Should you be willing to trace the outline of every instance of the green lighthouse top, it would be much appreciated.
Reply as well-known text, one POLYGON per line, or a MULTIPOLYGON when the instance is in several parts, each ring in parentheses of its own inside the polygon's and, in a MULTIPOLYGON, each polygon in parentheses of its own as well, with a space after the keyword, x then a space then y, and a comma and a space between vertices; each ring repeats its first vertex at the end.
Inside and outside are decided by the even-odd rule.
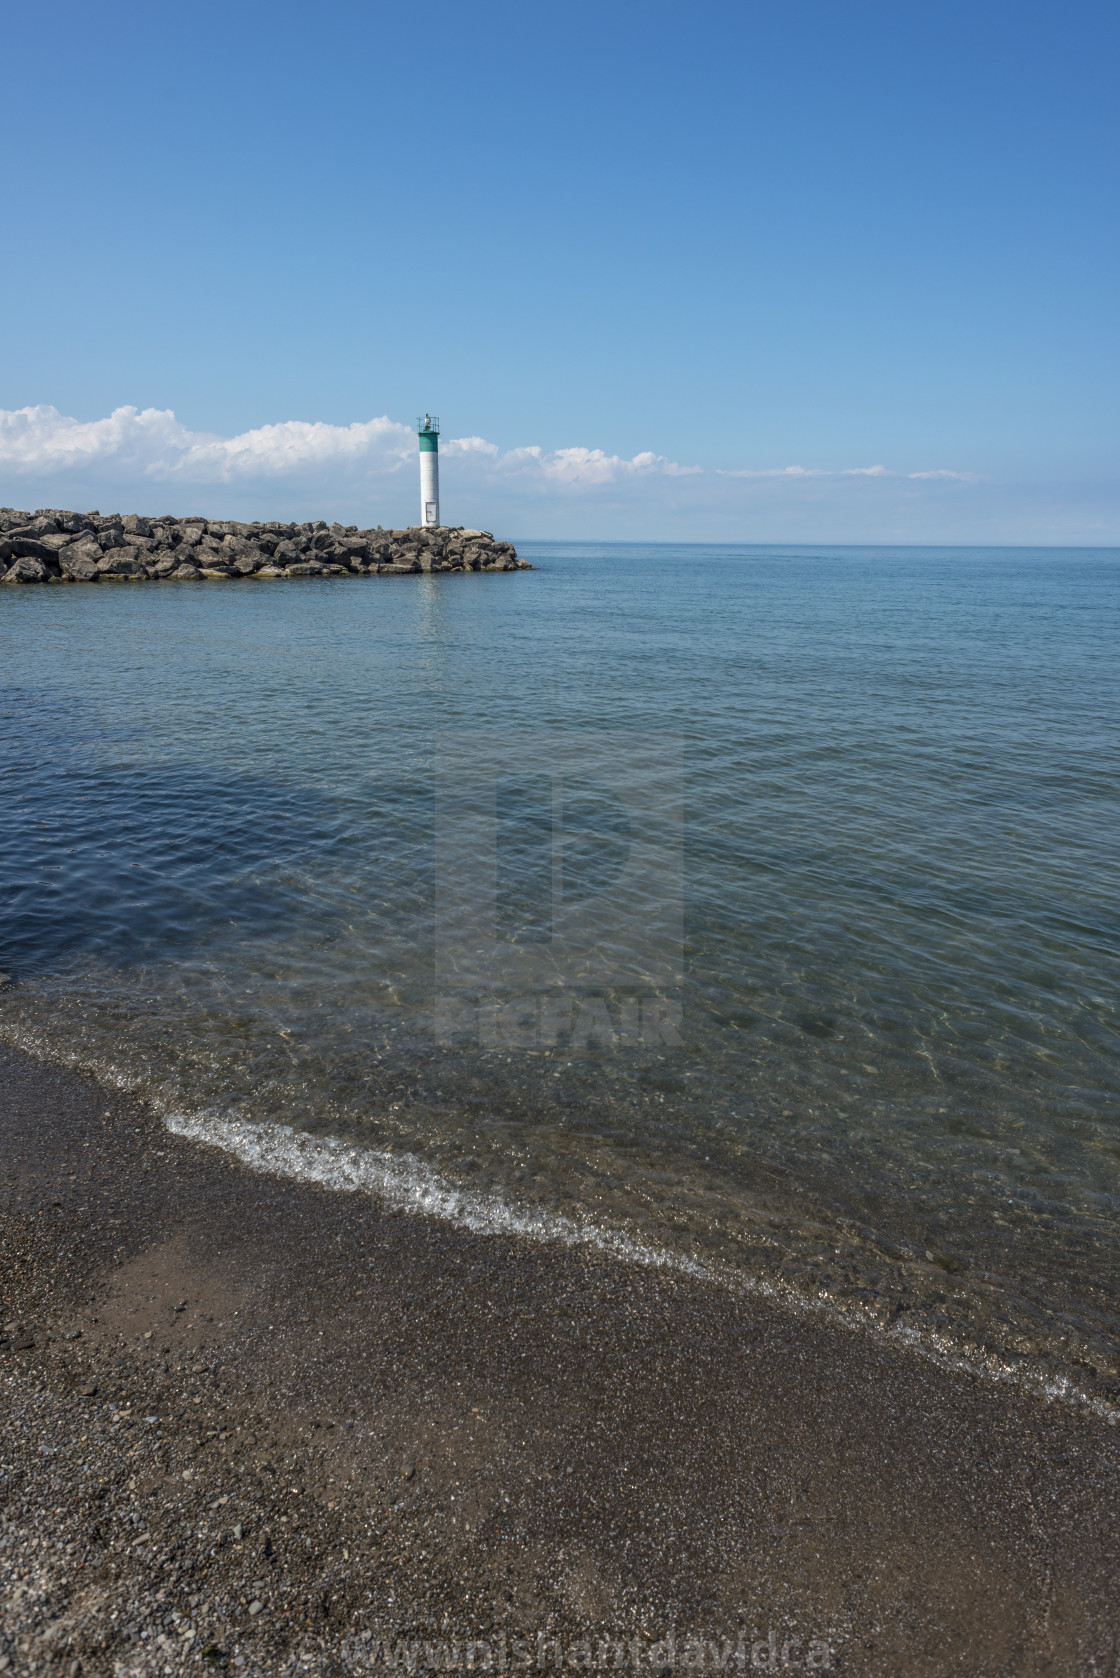
POLYGON ((440 427, 438 417, 425 414, 417 419, 417 430, 422 435, 438 435, 440 427))

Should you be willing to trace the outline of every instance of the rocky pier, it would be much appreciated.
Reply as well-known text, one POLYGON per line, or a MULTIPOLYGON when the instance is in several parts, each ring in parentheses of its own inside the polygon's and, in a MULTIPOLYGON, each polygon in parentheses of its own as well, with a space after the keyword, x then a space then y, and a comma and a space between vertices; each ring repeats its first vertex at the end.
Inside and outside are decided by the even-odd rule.
POLYGON ((460 528, 365 529, 320 521, 301 523, 214 520, 202 517, 153 517, 42 509, 34 513, 0 507, 0 580, 8 584, 93 583, 104 581, 186 581, 299 578, 531 570, 509 542, 497 541, 491 532, 460 528))

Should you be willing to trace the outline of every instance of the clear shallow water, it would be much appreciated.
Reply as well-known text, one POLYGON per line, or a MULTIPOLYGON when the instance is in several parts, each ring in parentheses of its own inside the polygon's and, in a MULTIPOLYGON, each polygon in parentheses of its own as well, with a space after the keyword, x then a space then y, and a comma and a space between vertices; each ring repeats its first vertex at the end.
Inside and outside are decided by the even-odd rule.
POLYGON ((1030 1374, 1067 1375, 1105 1402, 1119 1396, 1120 991, 1120 555, 1105 551, 535 546, 520 549, 539 569, 513 576, 4 591, 0 606, 3 838, 0 1030, 10 1041, 92 1068, 229 1142, 231 1119, 260 1147, 288 1148, 279 1126, 340 1139, 359 1152, 350 1174, 458 1216, 625 1240, 1030 1374))

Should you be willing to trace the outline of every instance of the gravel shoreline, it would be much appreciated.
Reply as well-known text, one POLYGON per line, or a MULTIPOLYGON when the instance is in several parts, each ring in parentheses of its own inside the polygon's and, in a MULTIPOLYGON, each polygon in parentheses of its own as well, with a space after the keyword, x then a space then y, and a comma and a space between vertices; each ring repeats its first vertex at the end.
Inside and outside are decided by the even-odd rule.
POLYGON ((449 1225, 387 1212, 370 1198, 273 1180, 168 1133, 149 1111, 82 1076, 0 1048, 0 1667, 7 1673, 499 1671, 835 1671, 865 1674, 1104 1673, 1120 1658, 1114 1582, 1120 1551, 1120 1438, 1099 1419, 934 1367, 870 1336, 583 1251, 465 1233, 449 1225))

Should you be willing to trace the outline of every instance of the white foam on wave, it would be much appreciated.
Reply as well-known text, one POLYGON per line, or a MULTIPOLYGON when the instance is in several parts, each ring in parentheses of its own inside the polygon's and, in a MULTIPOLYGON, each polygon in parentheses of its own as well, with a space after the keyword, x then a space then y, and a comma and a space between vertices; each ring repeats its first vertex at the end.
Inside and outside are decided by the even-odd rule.
POLYGON ((36 1057, 91 1072, 103 1083, 152 1102, 171 1134, 224 1151, 249 1169, 341 1192, 370 1194, 394 1210, 447 1221, 479 1235, 505 1235, 594 1249, 620 1261, 673 1272, 718 1285, 739 1295, 769 1298, 800 1315, 811 1311, 846 1329, 869 1332, 934 1363, 940 1368, 1014 1386, 1043 1400, 1080 1408, 1115 1426, 1120 1420, 1120 1409, 1077 1385, 1071 1378, 1008 1362, 997 1354, 970 1354, 947 1337, 901 1325, 887 1326, 860 1308, 840 1309, 830 1297, 808 1295, 792 1285, 750 1276, 733 1266, 703 1261, 640 1241, 612 1227, 514 1203, 501 1194, 460 1188, 412 1153, 393 1154, 276 1123, 234 1118, 215 1111, 162 1110, 158 1097, 140 1094, 136 1080, 118 1066, 47 1041, 23 1022, 0 1021, 0 1038, 36 1057))
POLYGON ((738 1294, 768 1297, 801 1314, 811 1310, 850 1330, 867 1330, 950 1371, 975 1375, 1028 1390, 1036 1397, 1085 1409, 1114 1426, 1120 1419, 1120 1409, 1077 1386, 1074 1380, 1007 1363, 996 1355, 970 1356, 946 1338, 901 1325, 888 1328, 864 1313, 840 1310, 830 1299, 812 1296, 747 1275, 729 1265, 705 1262, 639 1241, 614 1228, 512 1203, 501 1194, 461 1189, 411 1153, 394 1154, 353 1145, 337 1138, 311 1135, 281 1124, 265 1124, 205 1112, 194 1115, 174 1112, 165 1116, 166 1127, 177 1136, 223 1149, 250 1169, 320 1186, 331 1191, 368 1193, 394 1210, 444 1220, 477 1234, 506 1235, 592 1248, 622 1261, 685 1274, 694 1279, 714 1283, 738 1294))
POLYGON ((395 1210, 449 1221, 474 1233, 510 1235, 596 1249, 627 1262, 678 1270, 698 1279, 717 1280, 716 1270, 691 1258, 637 1242, 619 1230, 512 1203, 499 1194, 461 1189, 410 1152, 397 1155, 356 1146, 336 1138, 304 1133, 286 1125, 235 1119, 211 1112, 192 1115, 177 1111, 164 1115, 164 1124, 173 1134, 223 1149, 251 1169, 318 1185, 332 1191, 370 1193, 395 1210))

